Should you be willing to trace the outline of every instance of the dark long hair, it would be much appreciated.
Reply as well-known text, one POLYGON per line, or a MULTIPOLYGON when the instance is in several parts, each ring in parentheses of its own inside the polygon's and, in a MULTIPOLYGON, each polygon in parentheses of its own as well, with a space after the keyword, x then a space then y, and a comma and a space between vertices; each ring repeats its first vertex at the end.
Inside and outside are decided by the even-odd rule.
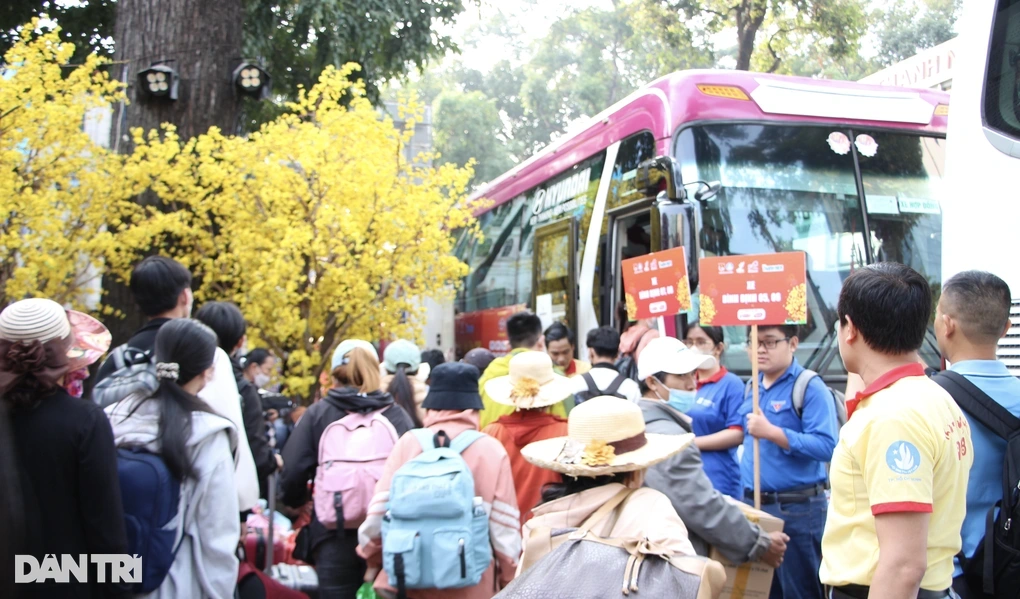
MULTIPOLYGON (((23 551, 23 513, 22 509, 19 477, 14 457, 14 445, 10 428, 8 424, 8 407, 0 404, 0 484, 4 490, 0 494, 0 562, 7 564, 13 563, 15 555, 23 551)), ((0 596, 11 597, 17 596, 13 575, 9 569, 5 568, 6 572, 0 573, 0 596)))
POLYGON ((396 370, 390 383, 387 390, 394 399, 393 400, 407 412, 414 424, 414 428, 422 428, 423 425, 418 416, 417 406, 415 401, 413 385, 407 373, 407 364, 401 363, 396 366, 396 370))
POLYGON ((548 483, 542 489, 540 505, 546 503, 591 489, 614 483, 625 484, 631 472, 623 472, 612 475, 593 477, 573 477, 564 475, 562 483, 548 483))
POLYGON ((217 343, 217 336, 209 327, 196 320, 188 319, 175 319, 161 326, 155 340, 155 359, 157 364, 177 364, 179 371, 177 380, 161 379, 159 387, 153 394, 135 406, 135 410, 146 401, 160 401, 160 416, 158 433, 161 457, 172 474, 180 480, 196 477, 196 473, 187 453, 186 443, 191 433, 192 412, 213 412, 202 400, 184 390, 181 386, 201 375, 213 365, 217 343))

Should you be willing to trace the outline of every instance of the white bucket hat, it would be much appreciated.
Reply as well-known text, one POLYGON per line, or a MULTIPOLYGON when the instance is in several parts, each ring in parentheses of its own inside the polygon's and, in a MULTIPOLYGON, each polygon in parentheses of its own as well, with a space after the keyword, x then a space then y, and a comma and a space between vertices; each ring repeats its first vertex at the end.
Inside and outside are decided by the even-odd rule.
POLYGON ((715 358, 710 355, 702 354, 696 350, 689 348, 680 340, 670 337, 659 337, 652 340, 642 349, 638 361, 638 378, 642 381, 660 372, 681 375, 687 374, 699 369, 704 369, 712 367, 716 364, 715 358))
POLYGON ((51 300, 42 298, 32 298, 11 303, 0 315, 0 339, 13 342, 21 341, 25 342, 38 341, 43 344, 56 339, 63 339, 69 336, 72 330, 66 311, 61 305, 51 300))
POLYGON ((560 402, 572 394, 572 384, 568 378, 555 374, 551 358, 545 352, 533 351, 526 351, 513 356, 509 363, 510 375, 494 378, 485 384, 485 391, 491 399, 497 403, 521 409, 536 409, 550 406, 560 402))
POLYGON ((614 397, 600 396, 580 404, 571 411, 568 420, 568 436, 531 443, 521 450, 523 457, 534 465, 575 477, 592 477, 641 470, 661 462, 685 449, 694 441, 694 434, 646 434, 642 410, 636 404, 614 397))

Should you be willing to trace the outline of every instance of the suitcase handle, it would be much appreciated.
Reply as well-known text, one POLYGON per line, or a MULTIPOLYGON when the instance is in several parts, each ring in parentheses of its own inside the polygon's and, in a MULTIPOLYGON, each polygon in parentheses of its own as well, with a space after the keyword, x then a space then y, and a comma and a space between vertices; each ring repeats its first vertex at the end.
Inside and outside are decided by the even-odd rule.
POLYGON ((274 472, 268 476, 267 492, 268 494, 268 540, 266 550, 266 560, 264 566, 264 571, 268 574, 270 573, 274 562, 274 557, 273 555, 275 543, 274 527, 277 479, 277 473, 274 472))

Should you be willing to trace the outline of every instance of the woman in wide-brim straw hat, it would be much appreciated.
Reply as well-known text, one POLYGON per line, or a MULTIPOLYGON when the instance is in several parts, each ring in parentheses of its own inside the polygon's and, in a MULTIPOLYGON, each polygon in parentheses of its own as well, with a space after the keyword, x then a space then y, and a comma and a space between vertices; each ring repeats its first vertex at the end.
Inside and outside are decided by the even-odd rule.
MULTIPOLYGON (((128 548, 117 471, 117 456, 111 424, 97 404, 72 397, 66 389, 68 374, 81 365, 85 353, 64 307, 48 299, 33 298, 12 303, 0 313, 0 410, 10 417, 10 446, 14 467, 19 474, 15 488, 4 488, 0 493, 20 504, 19 524, 25 533, 16 553, 33 555, 41 561, 45 554, 124 554, 128 548)), ((91 577, 89 583, 73 584, 42 583, 21 590, 31 597, 76 597, 99 596, 103 591, 91 577)))
POLYGON ((485 391, 494 402, 514 407, 515 412, 501 416, 482 431, 500 441, 509 456, 522 524, 531 518, 531 510, 539 501, 544 485, 561 481, 558 473, 533 465, 522 457, 521 450, 530 443, 567 435, 567 419, 552 414, 548 408, 571 395, 571 384, 566 377, 555 374, 551 357, 544 352, 526 351, 512 357, 509 363, 510 375, 489 380, 485 385, 485 391))
POLYGON ((680 452, 693 442, 693 435, 666 435, 646 434, 643 414, 638 406, 615 397, 602 396, 591 399, 574 408, 569 416, 567 436, 532 443, 522 450, 523 457, 535 465, 562 474, 562 484, 547 486, 542 495, 543 502, 533 510, 534 517, 524 525, 523 533, 525 549, 518 575, 552 550, 554 543, 548 542, 549 531, 576 528, 589 523, 591 532, 602 538, 643 538, 680 556, 695 556, 686 527, 664 494, 642 486, 645 469, 680 452), (609 513, 596 514, 605 505, 616 505, 609 513))

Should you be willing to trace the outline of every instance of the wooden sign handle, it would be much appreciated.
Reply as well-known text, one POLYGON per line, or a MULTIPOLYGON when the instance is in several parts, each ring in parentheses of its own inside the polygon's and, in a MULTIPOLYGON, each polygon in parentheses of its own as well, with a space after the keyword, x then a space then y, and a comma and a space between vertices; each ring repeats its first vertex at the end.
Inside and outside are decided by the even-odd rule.
MULTIPOLYGON (((759 403, 759 373, 757 356, 758 348, 758 325, 751 325, 750 337, 752 376, 752 387, 753 413, 757 415, 761 415, 761 409, 759 403)), ((759 439, 755 437, 753 440, 753 472, 754 494, 754 508, 760 510, 761 506, 761 476, 760 447, 759 439)))

